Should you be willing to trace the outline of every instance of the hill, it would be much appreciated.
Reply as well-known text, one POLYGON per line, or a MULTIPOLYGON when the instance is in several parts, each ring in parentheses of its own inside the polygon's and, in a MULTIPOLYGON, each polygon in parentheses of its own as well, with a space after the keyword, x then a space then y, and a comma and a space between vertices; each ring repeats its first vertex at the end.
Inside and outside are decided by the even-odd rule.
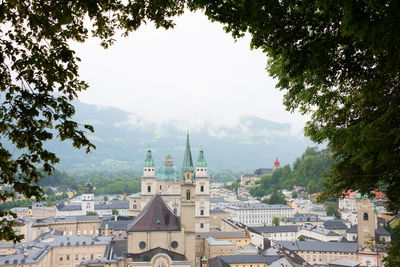
MULTIPOLYGON (((186 135, 186 130, 179 121, 170 121, 166 123, 151 123, 131 113, 115 108, 102 108, 80 102, 75 102, 76 112, 75 118, 80 124, 89 123, 95 127, 95 133, 89 135, 90 140, 96 145, 97 149, 90 154, 86 154, 82 151, 74 149, 70 144, 53 141, 48 143, 47 147, 61 158, 61 163, 55 167, 60 170, 99 170, 122 169, 141 169, 148 145, 150 144, 157 167, 162 165, 164 156, 168 153, 168 146, 175 161, 175 165, 180 166, 182 160, 186 135)), ((213 127, 206 125, 196 128, 190 129, 190 134, 193 156, 196 161, 199 148, 202 143, 210 169, 217 170, 231 169, 236 170, 251 170, 262 167, 272 167, 276 155, 282 163, 291 162, 308 146, 313 145, 308 139, 291 133, 289 124, 273 122, 256 117, 247 116, 241 118, 238 124, 234 127, 213 127)))
POLYGON ((297 158, 292 165, 286 165, 281 168, 277 169, 270 175, 266 175, 261 177, 259 186, 250 190, 252 196, 261 197, 267 195, 280 189, 291 189, 295 185, 305 187, 309 193, 320 192, 324 190, 324 175, 329 173, 330 168, 333 161, 330 150, 326 149, 319 151, 315 148, 307 148, 301 157, 297 158))

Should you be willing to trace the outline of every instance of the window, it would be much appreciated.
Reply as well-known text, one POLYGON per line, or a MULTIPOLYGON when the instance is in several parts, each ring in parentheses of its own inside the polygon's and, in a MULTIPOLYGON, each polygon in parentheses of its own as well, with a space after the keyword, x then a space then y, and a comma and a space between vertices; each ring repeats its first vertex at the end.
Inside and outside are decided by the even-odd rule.
POLYGON ((75 260, 79 260, 79 255, 77 253, 75 256, 75 260))
POLYGON ((70 255, 66 255, 66 260, 69 261, 70 259, 70 255))
POLYGON ((91 254, 91 258, 93 261, 94 257, 94 254, 91 254))
POLYGON ((187 179, 189 179, 189 172, 187 175, 187 179))
POLYGON ((173 210, 174 214, 177 214, 177 208, 174 208, 174 212, 173 210))
POLYGON ((63 261, 63 256, 60 256, 59 259, 61 261, 63 261))
POLYGON ((186 195, 186 199, 189 200, 190 200, 190 190, 187 190, 186 195))
POLYGON ((86 255, 84 254, 82 254, 82 260, 85 260, 86 259, 86 255))
POLYGON ((151 186, 147 186, 147 192, 151 192, 151 186))
POLYGON ((200 228, 204 228, 204 224, 202 223, 200 223, 200 228))
POLYGON ((200 190, 202 192, 204 192, 204 187, 205 186, 201 185, 200 190))
POLYGON ((137 208, 137 204, 133 204, 133 209, 136 210, 137 208))
POLYGON ((160 190, 162 190, 162 185, 160 185, 160 190))
POLYGON ((368 221, 368 213, 364 213, 363 216, 363 220, 368 221))
POLYGON ((200 210, 200 215, 204 215, 204 210, 200 210))

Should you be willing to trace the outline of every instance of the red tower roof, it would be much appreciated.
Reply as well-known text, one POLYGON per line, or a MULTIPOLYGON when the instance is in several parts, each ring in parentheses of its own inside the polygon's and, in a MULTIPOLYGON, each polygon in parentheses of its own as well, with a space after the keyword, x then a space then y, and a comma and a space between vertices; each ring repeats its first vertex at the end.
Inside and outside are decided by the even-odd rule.
POLYGON ((278 159, 278 157, 276 157, 276 159, 274 163, 274 168, 276 168, 280 167, 280 163, 278 159))

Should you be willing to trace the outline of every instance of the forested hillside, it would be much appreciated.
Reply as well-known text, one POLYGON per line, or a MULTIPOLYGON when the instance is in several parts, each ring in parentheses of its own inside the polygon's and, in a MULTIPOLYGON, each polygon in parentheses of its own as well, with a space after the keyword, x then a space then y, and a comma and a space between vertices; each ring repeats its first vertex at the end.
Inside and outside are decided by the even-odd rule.
POLYGON ((270 175, 266 175, 261 177, 258 187, 254 188, 250 191, 253 196, 260 197, 267 195, 279 189, 291 189, 295 185, 306 187, 308 192, 311 193, 319 192, 324 190, 324 175, 329 173, 330 167, 333 162, 330 151, 326 149, 320 151, 316 148, 307 148, 301 158, 297 158, 295 162, 291 165, 286 165, 276 170, 270 175))

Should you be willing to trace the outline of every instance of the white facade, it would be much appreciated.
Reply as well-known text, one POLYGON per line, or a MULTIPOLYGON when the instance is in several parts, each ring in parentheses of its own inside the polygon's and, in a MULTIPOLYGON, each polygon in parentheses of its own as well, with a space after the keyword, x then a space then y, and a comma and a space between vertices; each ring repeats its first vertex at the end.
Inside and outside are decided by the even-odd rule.
POLYGON ((270 205, 263 203, 252 203, 254 204, 236 205, 230 205, 225 208, 230 214, 232 220, 238 222, 245 224, 249 226, 253 226, 272 225, 272 221, 274 217, 282 218, 293 217, 293 208, 285 205, 270 205))

